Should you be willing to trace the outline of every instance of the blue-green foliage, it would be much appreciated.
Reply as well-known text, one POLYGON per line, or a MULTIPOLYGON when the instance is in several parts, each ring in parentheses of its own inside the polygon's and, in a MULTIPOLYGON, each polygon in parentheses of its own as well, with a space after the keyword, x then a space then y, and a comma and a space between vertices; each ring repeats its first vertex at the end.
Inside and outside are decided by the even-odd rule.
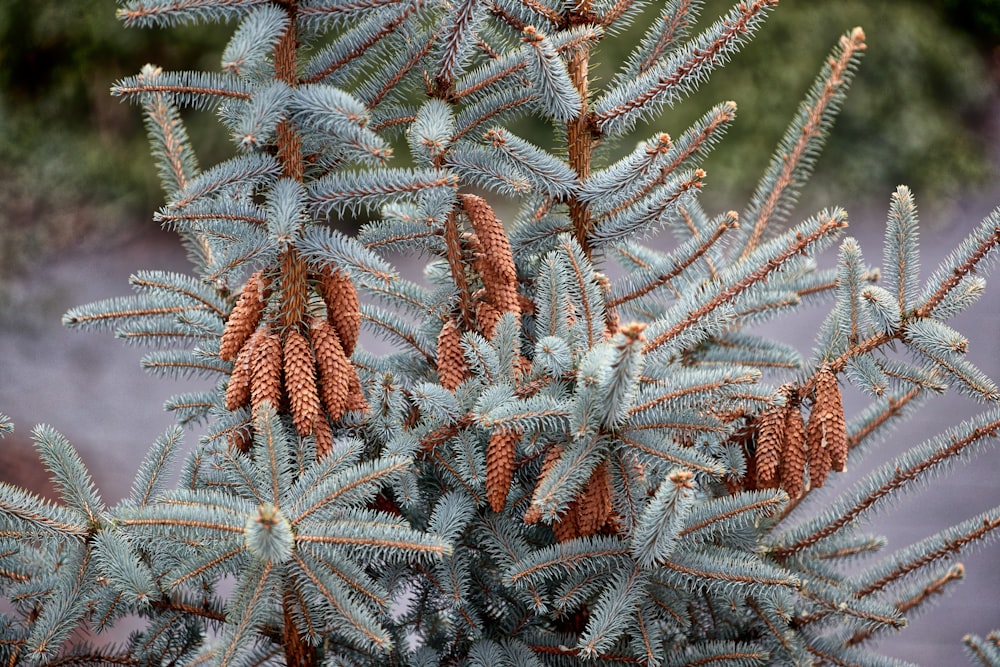
MULTIPOLYGON (((693 32, 702 1, 672 0, 644 15, 644 2, 300 0, 147 0, 118 3, 126 25, 169 26, 199 20, 237 23, 219 72, 164 72, 152 65, 115 85, 113 93, 142 105, 167 200, 155 219, 182 236, 196 276, 141 270, 131 280, 135 294, 73 308, 63 318, 69 327, 111 329, 128 342, 154 347, 142 364, 159 375, 207 375, 216 386, 168 400, 180 423, 206 422, 208 432, 181 464, 176 489, 168 481, 181 449, 179 427, 158 438, 139 468, 130 496, 109 508, 70 443, 46 426, 33 435, 61 502, 0 483, 0 661, 10 664, 548 665, 898 665, 864 645, 961 575, 943 559, 991 537, 1000 522, 992 511, 858 569, 886 540, 863 532, 862 521, 912 487, 991 447, 1000 426, 996 408, 916 447, 813 511, 779 488, 757 488, 754 458, 762 413, 813 408, 815 374, 831 371, 873 397, 845 426, 852 467, 891 422, 931 393, 953 386, 985 403, 1000 400, 998 388, 965 358, 968 340, 944 321, 976 303, 1000 237, 1000 211, 988 217, 921 287, 913 195, 901 187, 891 198, 880 285, 853 238, 842 243, 835 268, 821 270, 812 256, 835 243, 848 218, 839 207, 792 219, 793 205, 828 133, 861 50, 856 30, 835 47, 744 211, 707 212, 697 199, 706 178, 700 163, 735 119, 735 103, 718 103, 687 130, 629 138, 624 158, 608 148, 665 105, 676 104, 748 41, 775 2, 741 2, 707 28, 693 32), (225 408, 234 363, 219 356, 242 276, 259 269, 272 278, 293 250, 313 277, 337 268, 359 289, 362 327, 392 343, 395 352, 378 357, 359 344, 351 357, 369 407, 334 420, 329 443, 299 432, 287 405, 225 408), (830 311, 811 355, 743 328, 824 299, 830 311), (237 157, 202 170, 183 127, 182 107, 215 110, 236 145, 237 157), (624 24, 647 19, 648 31, 607 85, 587 77, 586 64, 624 24), (499 195, 517 201, 505 231, 513 254, 499 257, 498 232, 469 212, 473 185, 501 212, 499 195), (129 616, 142 626, 121 646, 72 645, 71 634, 82 624, 101 634, 129 616), (515 119, 530 113, 558 127, 551 146, 527 143, 515 119), (501 503, 495 504, 496 440, 507 440, 514 459, 501 503), (430 256, 422 283, 402 277, 393 264, 397 251, 430 256), (446 355, 464 360, 462 381, 446 388, 440 363, 446 355), (445 321, 461 328, 455 351, 438 346, 445 321), (277 74, 280 47, 294 49, 295 75, 277 74), (498 291, 508 299, 485 325, 498 291), (302 163, 287 157, 292 134, 302 163), (657 249, 643 242, 660 231, 657 249)), ((971 657, 998 665, 996 636, 965 639, 971 657)), ((263 307, 271 319, 288 295, 275 279, 263 307)), ((323 309, 318 288, 303 307, 311 316, 323 309)))

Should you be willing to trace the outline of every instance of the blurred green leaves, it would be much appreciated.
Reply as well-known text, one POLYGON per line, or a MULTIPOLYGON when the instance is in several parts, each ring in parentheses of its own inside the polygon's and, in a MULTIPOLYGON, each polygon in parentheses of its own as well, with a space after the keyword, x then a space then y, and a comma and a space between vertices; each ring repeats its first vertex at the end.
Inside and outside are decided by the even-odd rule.
MULTIPOLYGON (((174 32, 124 30, 115 19, 115 0, 95 0, 83 3, 43 0, 32 3, 0 0, 0 274, 14 272, 39 253, 102 238, 148 221, 150 212, 162 200, 139 114, 109 95, 111 82, 135 71, 137 62, 152 61, 170 68, 195 67, 218 68, 217 55, 229 32, 225 26, 211 26, 174 32)), ((198 125, 215 127, 215 120, 209 116, 197 121, 191 133, 197 133, 198 125)), ((219 136, 213 145, 221 146, 226 139, 219 136)))
MULTIPOLYGON (((727 150, 715 152, 706 162, 707 186, 702 200, 721 209, 739 207, 754 186, 821 61, 843 31, 857 25, 864 27, 868 47, 857 77, 804 197, 805 204, 825 205, 835 201, 858 205, 875 201, 881 204, 899 182, 909 182, 925 202, 956 197, 984 185, 992 174, 984 143, 976 133, 996 99, 995 85, 971 35, 947 24, 948 14, 936 11, 933 4, 914 0, 871 3, 860 0, 824 1, 787 0, 733 64, 719 72, 689 102, 667 113, 655 126, 676 135, 713 104, 730 98, 738 103, 737 119, 725 140, 727 150)), ((731 4, 724 0, 709 0, 702 15, 713 16, 731 4)), ((995 0, 977 0, 970 5, 997 4, 995 0)))

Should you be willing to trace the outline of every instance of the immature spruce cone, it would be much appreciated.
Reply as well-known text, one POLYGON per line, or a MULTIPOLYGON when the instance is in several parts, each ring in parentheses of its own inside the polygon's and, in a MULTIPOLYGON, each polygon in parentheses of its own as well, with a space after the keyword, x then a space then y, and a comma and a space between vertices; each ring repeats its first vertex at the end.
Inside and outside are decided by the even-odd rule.
POLYGON ((508 430, 496 429, 491 433, 486 454, 486 488, 488 501, 494 512, 501 512, 504 508, 513 477, 515 462, 516 447, 523 433, 518 429, 508 430))
POLYGON ((338 420, 345 412, 349 396, 351 377, 355 375, 354 368, 341 346, 339 338, 332 324, 320 318, 313 318, 310 330, 310 334, 315 352, 316 365, 319 372, 319 396, 331 420, 338 420))
POLYGON ((610 483, 607 472, 607 466, 603 462, 595 468, 588 482, 578 498, 578 504, 576 517, 579 534, 584 537, 598 533, 607 522, 612 512, 612 501, 610 483))
POLYGON ((293 423, 298 433, 303 436, 313 433, 314 425, 322 416, 322 407, 318 393, 314 357, 308 339, 297 329, 292 329, 287 333, 284 345, 284 361, 285 387, 289 400, 293 423))
POLYGON ((361 318, 359 301, 356 287, 347 274, 338 269, 334 270, 327 269, 323 271, 320 283, 320 290, 327 307, 327 318, 335 329, 345 354, 349 357, 353 354, 359 335, 361 318))
POLYGON ((276 410, 280 409, 282 396, 282 346, 279 336, 271 331, 263 330, 260 340, 255 343, 251 361, 251 402, 254 410, 265 401, 268 401, 276 410))
POLYGON ((263 328, 256 331, 243 345, 236 357, 230 379, 225 396, 225 405, 227 410, 234 411, 248 404, 251 399, 251 363, 255 346, 263 335, 263 328))
POLYGON ((263 271, 257 271, 249 277, 243 288, 235 306, 230 314, 221 339, 219 355, 222 360, 230 361, 234 359, 259 324, 265 305, 265 300, 262 293, 264 286, 263 271))
POLYGON ((806 449, 805 426, 801 413, 797 405, 790 405, 787 410, 785 428, 785 447, 782 454, 781 471, 781 486, 788 494, 790 498, 797 498, 802 495, 804 488, 804 479, 806 464, 806 449))
POLYGON ((833 470, 840 472, 846 471, 846 462, 848 450, 847 433, 841 392, 835 375, 829 367, 824 365, 817 374, 816 385, 816 402, 813 408, 813 415, 819 414, 822 419, 826 438, 826 447, 829 453, 830 463, 833 470))
MULTIPOLYGON (((547 451, 538 476, 538 481, 536 484, 536 493, 537 491, 537 483, 540 483, 558 461, 563 451, 562 445, 551 445, 547 451)), ((541 513, 534 504, 530 505, 523 518, 525 524, 533 524, 538 522, 541 518, 541 513)))
POLYGON ((438 337, 437 346, 437 368, 440 385, 452 392, 466 379, 470 376, 469 369, 465 359, 461 345, 461 331, 452 316, 444 324, 438 337))

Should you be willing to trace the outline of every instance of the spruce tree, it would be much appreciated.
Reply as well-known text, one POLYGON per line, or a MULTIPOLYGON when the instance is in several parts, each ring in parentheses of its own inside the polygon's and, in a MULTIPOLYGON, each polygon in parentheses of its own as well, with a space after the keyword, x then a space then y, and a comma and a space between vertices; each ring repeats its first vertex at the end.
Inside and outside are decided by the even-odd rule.
MULTIPOLYGON (((61 497, 55 504, 7 484, 0 486, 0 587, 7 602, 0 627, 0 656, 6 664, 249 665, 899 665, 869 649, 871 639, 895 630, 963 575, 950 556, 991 539, 1000 523, 1000 508, 882 556, 883 541, 865 531, 864 520, 939 473, 993 447, 1000 421, 995 407, 922 443, 866 476, 820 510, 801 511, 799 503, 931 394, 953 387, 982 403, 998 402, 1000 389, 966 359, 967 339, 946 322, 978 300, 1000 236, 1000 210, 993 213, 930 275, 920 278, 915 198, 902 186, 891 196, 881 270, 867 263, 840 207, 798 217, 793 210, 865 47, 863 30, 853 28, 834 46, 743 212, 709 213, 698 200, 707 176, 698 164, 735 119, 736 104, 722 101, 690 128, 644 136, 639 128, 682 99, 751 38, 778 0, 745 0, 715 21, 696 22, 701 2, 506 0, 123 0, 118 15, 128 27, 209 21, 236 23, 219 72, 169 72, 152 65, 114 85, 112 93, 141 106, 168 199, 155 219, 181 236, 195 274, 141 271, 131 278, 136 294, 74 308, 63 317, 69 327, 104 330, 153 348, 143 364, 156 373, 216 377, 216 388, 170 399, 179 424, 155 440, 125 501, 106 505, 73 447, 48 426, 36 427, 33 439, 61 497), (810 355, 745 329, 819 299, 830 309, 810 355), (214 110, 236 145, 235 158, 200 168, 180 115, 185 107, 214 110), (605 82, 590 74, 602 44, 636 21, 646 24, 641 41, 605 82), (398 251, 427 258, 424 284, 402 278, 389 259, 398 251), (358 344, 361 325, 393 341, 396 352, 378 357, 358 344), (869 408, 845 416, 841 392, 846 381, 872 396, 869 408), (121 645, 102 644, 100 635, 128 616, 142 625, 121 645), (179 462, 183 423, 207 423, 202 442, 179 462), (540 147, 521 136, 526 116, 543 123, 552 139, 540 147), (840 240, 835 269, 820 270, 813 256, 840 240), (180 481, 170 489, 165 478, 177 465, 180 481), (638 140, 616 160, 613 149, 638 140)), ((1000 639, 968 637, 969 654, 984 665, 1000 665, 1000 639)))

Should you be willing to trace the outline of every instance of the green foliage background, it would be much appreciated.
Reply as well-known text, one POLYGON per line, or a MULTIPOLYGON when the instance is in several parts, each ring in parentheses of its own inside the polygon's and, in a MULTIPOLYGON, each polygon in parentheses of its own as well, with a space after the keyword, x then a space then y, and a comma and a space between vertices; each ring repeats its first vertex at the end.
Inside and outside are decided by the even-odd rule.
MULTIPOLYGON (((743 53, 700 88, 696 98, 664 119, 665 126, 683 128, 696 118, 697 111, 725 98, 738 103, 738 118, 724 151, 715 151, 706 163, 708 200, 736 207, 751 191, 824 56, 847 26, 861 25, 866 32, 868 49, 841 116, 821 157, 808 191, 827 205, 835 202, 847 207, 876 200, 880 206, 897 183, 908 183, 924 202, 954 197, 987 184, 992 176, 987 147, 978 133, 988 120, 990 101, 996 102, 996 84, 988 69, 990 45, 999 43, 1000 2, 993 0, 955 2, 842 0, 835 2, 785 1, 743 53), (994 16, 993 23, 974 23, 980 14, 994 16), (969 24, 967 14, 974 12, 974 21, 969 24)), ((731 3, 715 0, 707 1, 704 16, 715 16, 731 3)))
MULTIPOLYGON (((677 136, 707 108, 728 98, 739 104, 738 119, 723 151, 717 151, 708 159, 709 186, 702 201, 718 209, 737 207, 751 190, 825 54, 847 26, 863 25, 868 36, 869 52, 805 197, 850 206, 877 200, 880 208, 897 182, 908 182, 924 203, 958 196, 987 183, 993 175, 981 131, 998 92, 988 64, 1000 45, 1000 0, 902 0, 873 3, 860 0, 784 0, 782 7, 743 53, 702 87, 695 99, 655 123, 677 136)), ((225 26, 199 26, 167 31, 124 30, 114 18, 115 0, 71 2, 64 0, 0 0, 0 274, 13 272, 38 254, 137 228, 162 201, 139 117, 107 93, 112 81, 138 71, 136 63, 153 62, 168 69, 218 69, 217 57, 231 30, 225 26)), ((202 113, 189 127, 203 164, 211 164, 229 151, 212 117, 202 113)), ((703 16, 714 17, 732 4, 731 0, 706 0, 703 16)), ((624 53, 605 52, 603 63, 619 62, 624 53)))
MULTIPOLYGON (((15 271, 40 253, 105 238, 136 227, 136 220, 145 223, 162 198, 140 118, 132 109, 109 96, 110 85, 117 79, 139 71, 136 64, 150 61, 171 68, 218 68, 218 54, 231 31, 215 26, 199 26, 168 32, 124 30, 115 18, 115 0, 89 0, 85 2, 0 0, 0 275, 15 271)), ((225 137, 219 137, 214 119, 205 116, 191 128, 200 146, 218 147, 221 158, 225 137)))

